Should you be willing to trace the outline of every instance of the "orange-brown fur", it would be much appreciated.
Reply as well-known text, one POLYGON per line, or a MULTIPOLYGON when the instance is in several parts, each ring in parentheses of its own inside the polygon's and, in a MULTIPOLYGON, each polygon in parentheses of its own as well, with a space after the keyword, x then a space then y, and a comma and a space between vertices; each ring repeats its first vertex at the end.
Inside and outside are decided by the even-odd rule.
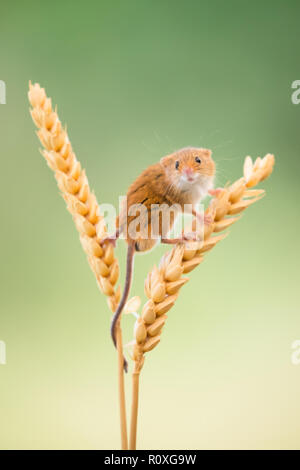
MULTIPOLYGON (((186 203, 193 206, 203 198, 213 186, 213 180, 215 172, 215 165, 211 157, 211 151, 206 149, 189 147, 173 153, 162 158, 159 163, 150 166, 132 183, 127 192, 127 203, 117 219, 117 237, 122 233, 125 237, 128 244, 126 279, 123 294, 111 324, 111 333, 114 344, 116 345, 116 330, 119 319, 129 294, 133 269, 133 260, 135 252, 149 250, 157 243, 159 236, 164 243, 173 243, 178 240, 168 240, 167 236, 175 221, 176 213, 172 212, 166 226, 162 222, 165 213, 170 206, 177 205, 183 210, 186 203), (151 211, 154 205, 165 206, 164 212, 160 212, 156 230, 153 237, 151 211), (141 233, 133 235, 130 231, 131 224, 137 221, 136 230, 141 233), (128 212, 136 205, 140 205, 140 210, 133 215, 128 212)), ((127 363, 124 358, 124 369, 127 370, 127 363)), ((198 215, 193 210, 194 215, 198 215)))
MULTIPOLYGON (((193 200, 193 192, 186 189, 180 189, 179 182, 183 170, 187 167, 200 177, 200 181, 195 183, 196 186, 203 186, 201 179, 211 178, 211 188, 215 170, 215 165, 212 159, 210 150, 199 148, 185 148, 162 158, 160 162, 152 165, 142 172, 140 176, 132 183, 127 192, 127 210, 122 210, 117 222, 120 232, 124 234, 128 243, 133 240, 128 232, 128 228, 137 216, 128 214, 129 208, 136 204, 143 204, 148 211, 140 218, 144 227, 148 226, 148 233, 142 231, 143 227, 137 226, 142 233, 141 236, 135 239, 137 251, 146 251, 152 248, 157 242, 157 238, 151 240, 151 205, 164 205, 171 206, 178 203, 183 211, 185 204, 193 204, 201 199, 200 195, 197 201, 193 200), (196 156, 202 160, 200 164, 195 161, 196 156), (179 168, 175 168, 175 161, 179 161, 179 168), (127 228, 126 225, 126 216, 127 218, 127 228)), ((162 235, 162 213, 160 213, 159 222, 159 231, 156 236, 162 235)), ((171 230, 175 220, 174 212, 171 213, 169 230, 171 230)), ((207 193, 204 189, 202 197, 207 193)))

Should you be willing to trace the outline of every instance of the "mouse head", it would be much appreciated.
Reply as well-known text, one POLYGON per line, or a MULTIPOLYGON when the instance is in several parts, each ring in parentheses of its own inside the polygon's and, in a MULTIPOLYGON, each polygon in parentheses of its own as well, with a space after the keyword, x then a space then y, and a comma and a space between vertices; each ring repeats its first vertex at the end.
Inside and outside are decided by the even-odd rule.
POLYGON ((215 173, 215 164, 211 156, 212 152, 209 149, 189 147, 177 151, 172 154, 166 156, 161 159, 160 162, 170 179, 179 187, 183 187, 195 184, 200 184, 207 183, 213 180, 215 173))

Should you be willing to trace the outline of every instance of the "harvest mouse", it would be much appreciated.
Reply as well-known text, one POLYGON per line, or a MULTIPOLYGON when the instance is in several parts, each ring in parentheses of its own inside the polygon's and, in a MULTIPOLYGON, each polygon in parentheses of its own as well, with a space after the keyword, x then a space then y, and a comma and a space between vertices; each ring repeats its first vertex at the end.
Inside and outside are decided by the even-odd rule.
MULTIPOLYGON (((151 216, 155 208, 168 207, 175 205, 183 210, 185 205, 190 204, 192 208, 192 214, 196 217, 200 217, 193 206, 198 203, 208 194, 214 195, 219 191, 213 189, 215 170, 215 164, 211 156, 212 152, 208 149, 190 147, 184 148, 162 158, 159 162, 148 167, 130 186, 127 193, 127 206, 121 210, 116 222, 116 232, 114 236, 103 239, 101 243, 110 242, 114 244, 116 239, 122 234, 128 244, 125 287, 122 297, 112 320, 111 327, 112 339, 116 347, 116 326, 128 297, 131 284, 133 268, 133 261, 135 253, 149 251, 157 242, 172 244, 187 241, 184 235, 180 238, 168 238, 168 234, 173 226, 176 216, 176 211, 171 212, 166 226, 162 222, 164 210, 162 210, 155 228, 151 224, 153 220, 151 216), (140 230, 131 231, 132 226, 140 230), (140 216, 137 221, 137 212, 140 216), (131 210, 135 207, 136 211, 131 210)), ((204 223, 210 222, 204 215, 204 223)), ((127 371, 127 364, 124 358, 124 367, 127 371)))

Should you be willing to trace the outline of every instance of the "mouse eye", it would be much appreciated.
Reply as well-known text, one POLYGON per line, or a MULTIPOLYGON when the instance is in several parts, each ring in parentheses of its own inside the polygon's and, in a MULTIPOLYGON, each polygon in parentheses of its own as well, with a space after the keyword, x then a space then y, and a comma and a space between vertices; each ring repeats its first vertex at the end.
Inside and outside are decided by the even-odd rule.
POLYGON ((177 161, 176 160, 175 165, 176 170, 178 170, 179 166, 179 161, 177 161))
POLYGON ((197 156, 196 155, 195 160, 196 162, 200 164, 201 163, 201 159, 197 156))

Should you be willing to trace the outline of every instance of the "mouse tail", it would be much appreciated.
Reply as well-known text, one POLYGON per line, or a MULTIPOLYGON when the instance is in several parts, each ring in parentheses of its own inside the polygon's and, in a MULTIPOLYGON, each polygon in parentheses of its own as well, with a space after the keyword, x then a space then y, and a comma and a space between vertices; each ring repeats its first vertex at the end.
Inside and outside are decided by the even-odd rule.
MULTIPOLYGON (((133 262, 135 251, 135 245, 133 242, 129 242, 128 247, 127 253, 126 272, 126 278, 125 285, 121 300, 113 317, 111 324, 111 336, 115 347, 117 347, 116 336, 116 331, 117 323, 123 310, 128 298, 130 290, 132 280, 133 270, 133 262)), ((124 357, 124 369, 127 373, 128 367, 128 363, 124 357)))

